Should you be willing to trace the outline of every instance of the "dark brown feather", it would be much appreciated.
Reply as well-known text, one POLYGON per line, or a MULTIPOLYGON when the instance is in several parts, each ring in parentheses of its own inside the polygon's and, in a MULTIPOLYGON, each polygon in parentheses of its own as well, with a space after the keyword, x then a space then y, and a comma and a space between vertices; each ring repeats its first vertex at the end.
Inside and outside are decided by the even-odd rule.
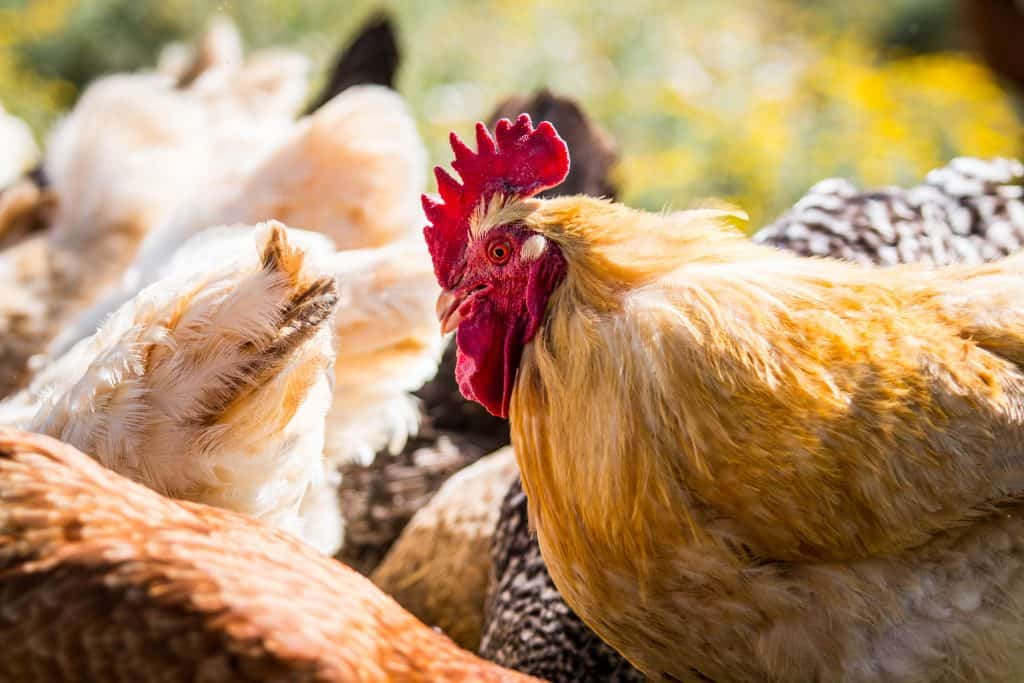
POLYGON ((1024 51, 1021 47, 1021 39, 1024 34, 1024 6, 1014 0, 960 0, 961 11, 976 48, 984 59, 995 72, 1013 84, 1021 95, 1024 95, 1024 51))
POLYGON ((568 97, 553 93, 547 89, 542 89, 530 97, 513 96, 500 103, 489 119, 491 128, 501 118, 513 120, 522 113, 528 113, 535 125, 543 121, 549 121, 567 143, 572 161, 568 177, 559 185, 540 193, 538 197, 581 194, 617 199, 619 191, 612 175, 613 169, 618 160, 618 152, 613 139, 586 115, 579 103, 568 97))
POLYGON ((306 114, 312 113, 346 89, 356 85, 371 84, 393 87, 395 75, 400 61, 400 54, 392 18, 383 12, 372 16, 349 45, 338 53, 324 88, 308 108, 306 114))

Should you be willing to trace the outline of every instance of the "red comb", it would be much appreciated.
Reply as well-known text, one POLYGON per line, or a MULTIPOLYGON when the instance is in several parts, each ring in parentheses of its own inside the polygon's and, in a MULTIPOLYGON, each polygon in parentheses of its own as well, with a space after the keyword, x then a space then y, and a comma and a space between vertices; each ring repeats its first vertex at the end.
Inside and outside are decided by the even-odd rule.
POLYGON ((513 125, 507 118, 497 123, 493 139, 484 123, 477 123, 476 134, 478 151, 474 153, 454 132, 449 139, 455 156, 452 166, 462 180, 461 184, 440 167, 434 167, 441 202, 423 195, 423 209, 431 224, 424 229, 424 234, 434 265, 435 274, 442 287, 450 287, 457 271, 455 267, 466 244, 469 230, 469 219, 476 206, 498 193, 521 198, 529 197, 561 183, 569 172, 569 159, 567 146, 549 122, 543 122, 534 130, 529 114, 521 114, 513 125))

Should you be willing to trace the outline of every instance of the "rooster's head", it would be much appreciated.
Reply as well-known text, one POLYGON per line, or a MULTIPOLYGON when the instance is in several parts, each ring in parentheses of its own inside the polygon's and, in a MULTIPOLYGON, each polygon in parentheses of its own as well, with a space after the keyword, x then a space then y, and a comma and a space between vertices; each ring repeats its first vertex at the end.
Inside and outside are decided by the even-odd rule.
POLYGON ((424 210, 430 223, 424 231, 442 293, 438 300, 437 311, 444 333, 455 330, 458 349, 456 373, 460 389, 466 397, 480 403, 495 416, 507 417, 514 380, 524 347, 531 341, 542 321, 550 295, 565 276, 566 262, 558 248, 543 235, 531 229, 529 219, 539 203, 529 198, 562 182, 569 171, 568 147, 548 121, 534 128, 528 115, 523 114, 513 123, 506 119, 498 121, 493 138, 483 123, 476 124, 477 149, 475 153, 453 133, 450 141, 456 159, 451 164, 462 180, 461 184, 439 166, 435 171, 441 201, 423 196, 424 210))

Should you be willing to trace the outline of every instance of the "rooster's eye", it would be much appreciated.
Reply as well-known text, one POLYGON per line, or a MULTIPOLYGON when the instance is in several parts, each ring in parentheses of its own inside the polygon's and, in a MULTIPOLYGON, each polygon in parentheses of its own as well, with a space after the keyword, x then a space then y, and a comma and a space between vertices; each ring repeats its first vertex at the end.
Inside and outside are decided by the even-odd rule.
POLYGON ((503 264, 508 260, 511 254, 511 246, 507 240, 497 240, 488 246, 487 254, 491 261, 498 265, 503 264))

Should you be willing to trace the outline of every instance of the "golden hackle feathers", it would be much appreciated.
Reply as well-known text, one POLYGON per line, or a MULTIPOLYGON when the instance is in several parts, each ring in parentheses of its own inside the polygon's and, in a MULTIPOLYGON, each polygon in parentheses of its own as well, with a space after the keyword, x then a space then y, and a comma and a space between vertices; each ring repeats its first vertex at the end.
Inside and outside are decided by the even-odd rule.
POLYGON ((375 680, 432 681, 527 681, 532 679, 484 662, 422 625, 364 578, 288 536, 247 517, 198 504, 168 500, 101 467, 70 446, 45 437, 0 428, 0 603, 0 678, 23 681, 178 681, 297 680, 341 682, 375 680))
POLYGON ((824 259, 800 259, 751 243, 728 225, 738 217, 720 209, 654 216, 585 197, 546 200, 524 223, 561 249, 569 265, 565 281, 550 299, 545 325, 524 352, 512 400, 513 441, 542 551, 560 592, 587 623, 649 675, 693 679, 695 661, 704 675, 748 680, 841 676, 922 681, 953 674, 998 678, 1018 664, 1007 647, 1024 636, 1024 614, 994 599, 1007 588, 984 570, 989 554, 1022 569, 1016 506, 1002 522, 991 507, 1019 493, 1024 440, 1024 379, 1020 367, 1024 256, 975 268, 870 270, 824 259), (938 624, 912 599, 895 606, 864 603, 864 595, 888 595, 888 584, 937 600, 942 592, 983 596, 956 606, 948 626, 938 624), (944 583, 945 561, 969 563, 963 584, 944 583), (904 652, 892 628, 917 628, 916 641, 904 652))

